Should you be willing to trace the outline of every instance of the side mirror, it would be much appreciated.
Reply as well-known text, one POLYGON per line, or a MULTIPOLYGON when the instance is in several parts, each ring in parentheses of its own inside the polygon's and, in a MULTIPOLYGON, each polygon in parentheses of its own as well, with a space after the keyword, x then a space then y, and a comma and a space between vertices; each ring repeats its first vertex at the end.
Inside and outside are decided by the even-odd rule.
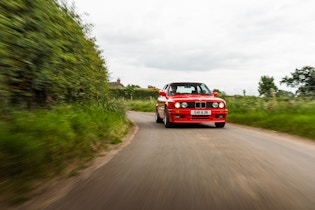
POLYGON ((159 92, 160 97, 161 96, 165 96, 164 97, 166 96, 166 92, 160 91, 162 92, 159 92))
POLYGON ((218 93, 217 92, 213 92, 213 96, 216 97, 217 97, 218 93))

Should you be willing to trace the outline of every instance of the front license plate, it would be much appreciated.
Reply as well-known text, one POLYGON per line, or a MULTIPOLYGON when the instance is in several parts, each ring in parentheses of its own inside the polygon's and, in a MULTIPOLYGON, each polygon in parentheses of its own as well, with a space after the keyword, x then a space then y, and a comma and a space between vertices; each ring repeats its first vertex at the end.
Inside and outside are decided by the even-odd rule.
POLYGON ((211 115, 211 110, 191 110, 191 115, 211 115))

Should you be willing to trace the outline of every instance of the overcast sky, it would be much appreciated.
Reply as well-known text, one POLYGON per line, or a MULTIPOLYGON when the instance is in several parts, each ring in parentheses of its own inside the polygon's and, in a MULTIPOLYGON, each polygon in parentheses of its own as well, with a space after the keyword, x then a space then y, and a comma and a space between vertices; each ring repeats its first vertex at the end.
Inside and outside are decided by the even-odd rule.
POLYGON ((217 88, 229 94, 242 94, 245 89, 247 95, 258 95, 258 83, 262 75, 273 76, 278 88, 288 90, 286 86, 278 84, 282 78, 305 66, 315 66, 315 0, 221 0, 216 1, 210 0, 73 0, 66 0, 75 4, 77 13, 82 17, 85 23, 93 24, 92 36, 96 37, 97 43, 102 51, 110 74, 110 81, 116 81, 119 77, 124 85, 132 84, 144 87, 150 85, 160 88, 169 82, 178 81, 198 81, 206 83, 210 89, 217 88))

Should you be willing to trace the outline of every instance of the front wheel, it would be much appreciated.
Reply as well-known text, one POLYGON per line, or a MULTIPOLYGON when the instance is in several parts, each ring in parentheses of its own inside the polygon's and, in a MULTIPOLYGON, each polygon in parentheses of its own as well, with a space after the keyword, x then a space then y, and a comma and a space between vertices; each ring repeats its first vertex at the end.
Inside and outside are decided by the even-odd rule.
POLYGON ((158 111, 156 109, 155 119, 157 124, 158 123, 162 123, 163 121, 163 119, 159 117, 158 111))
POLYGON ((169 117, 167 108, 165 108, 165 111, 164 124, 166 128, 171 128, 173 126, 171 122, 169 121, 169 117))
POLYGON ((215 126, 218 128, 223 128, 225 126, 225 122, 223 123, 215 123, 215 126))

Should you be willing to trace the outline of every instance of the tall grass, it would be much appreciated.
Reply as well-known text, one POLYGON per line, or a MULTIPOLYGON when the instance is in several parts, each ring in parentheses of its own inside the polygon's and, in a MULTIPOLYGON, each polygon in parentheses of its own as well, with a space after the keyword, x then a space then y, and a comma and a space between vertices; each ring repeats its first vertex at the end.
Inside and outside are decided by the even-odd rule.
POLYGON ((237 123, 252 126, 265 128, 297 135, 313 139, 315 139, 315 101, 292 98, 293 99, 273 98, 269 99, 254 97, 226 97, 229 111, 228 118, 228 122, 237 123))
MULTIPOLYGON (((315 140, 315 101, 311 100, 292 98, 263 98, 252 96, 224 96, 223 98, 226 100, 229 113, 227 117, 227 122, 242 124, 251 126, 264 128, 288 133, 305 137, 310 138, 315 140)), ((130 110, 155 112, 156 99, 151 99, 149 100, 131 100, 127 102, 130 110)))
POLYGON ((81 167, 83 163, 91 159, 101 150, 106 149, 109 144, 117 144, 128 131, 130 124, 125 117, 126 109, 124 103, 107 102, 106 104, 98 105, 94 103, 85 104, 61 105, 55 107, 50 110, 18 111, 9 110, 0 117, 0 187, 2 192, 12 192, 8 197, 15 197, 16 201, 24 198, 24 193, 31 189, 34 185, 34 181, 63 173, 69 164, 77 163, 73 168, 81 167), (18 197, 11 195, 23 195, 18 197))
POLYGON ((128 100, 128 109, 131 110, 136 111, 151 112, 155 112, 156 99, 152 98, 148 99, 150 100, 128 100))

